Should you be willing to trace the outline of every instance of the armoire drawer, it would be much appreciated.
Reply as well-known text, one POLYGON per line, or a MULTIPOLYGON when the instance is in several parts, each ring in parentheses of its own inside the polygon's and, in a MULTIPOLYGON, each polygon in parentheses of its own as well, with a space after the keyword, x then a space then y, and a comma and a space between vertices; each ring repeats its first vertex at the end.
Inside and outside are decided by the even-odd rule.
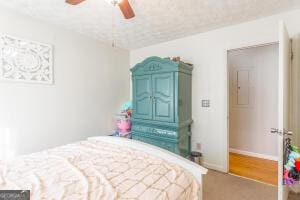
POLYGON ((132 136, 132 140, 133 139, 147 143, 152 145, 157 146, 159 147, 175 153, 175 149, 176 143, 169 142, 160 140, 152 139, 150 138, 137 136, 133 134, 132 136))
POLYGON ((178 136, 178 133, 175 131, 170 130, 166 129, 162 129, 155 127, 141 125, 137 124, 133 124, 132 129, 132 131, 137 132, 143 136, 149 137, 153 136, 167 138, 177 140, 178 136))

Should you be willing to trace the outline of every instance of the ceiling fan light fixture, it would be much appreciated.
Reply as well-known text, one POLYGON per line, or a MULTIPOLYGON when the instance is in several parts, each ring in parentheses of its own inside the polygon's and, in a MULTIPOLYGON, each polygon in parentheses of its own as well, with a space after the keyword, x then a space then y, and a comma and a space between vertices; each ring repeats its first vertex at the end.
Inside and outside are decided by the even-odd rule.
POLYGON ((86 0, 65 0, 66 2, 67 3, 73 5, 77 5, 86 0))

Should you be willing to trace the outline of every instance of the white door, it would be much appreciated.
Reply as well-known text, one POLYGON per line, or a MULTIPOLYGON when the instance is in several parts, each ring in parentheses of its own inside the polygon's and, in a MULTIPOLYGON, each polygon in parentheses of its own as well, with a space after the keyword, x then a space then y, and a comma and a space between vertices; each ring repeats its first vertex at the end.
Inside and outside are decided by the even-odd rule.
MULTIPOLYGON (((289 111, 290 89, 290 80, 291 58, 291 44, 289 36, 286 28, 284 23, 280 21, 279 28, 279 66, 278 97, 278 129, 284 131, 289 129, 289 111)), ((278 161, 278 200, 287 200, 288 196, 288 188, 285 186, 283 186, 283 136, 278 134, 278 144, 279 148, 278 161)))

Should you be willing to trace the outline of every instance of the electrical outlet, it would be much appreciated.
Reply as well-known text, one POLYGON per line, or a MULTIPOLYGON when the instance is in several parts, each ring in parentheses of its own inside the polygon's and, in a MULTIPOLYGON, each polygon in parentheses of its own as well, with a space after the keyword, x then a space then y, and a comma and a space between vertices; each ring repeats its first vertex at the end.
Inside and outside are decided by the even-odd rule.
POLYGON ((201 150, 201 143, 196 143, 196 146, 197 150, 201 150))

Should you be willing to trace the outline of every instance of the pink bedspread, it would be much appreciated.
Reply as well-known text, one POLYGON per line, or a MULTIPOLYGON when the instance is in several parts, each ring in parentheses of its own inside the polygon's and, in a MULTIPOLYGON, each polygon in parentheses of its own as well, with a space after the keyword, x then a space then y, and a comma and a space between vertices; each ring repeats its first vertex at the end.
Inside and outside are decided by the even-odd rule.
POLYGON ((120 199, 139 199, 143 200, 152 199, 179 199, 196 200, 200 199, 200 191, 201 187, 194 177, 187 171, 175 164, 167 162, 159 158, 151 156, 143 152, 134 149, 100 141, 84 141, 67 145, 41 152, 19 157, 10 161, 0 161, 0 190, 9 189, 14 189, 31 190, 31 199, 37 200, 48 199, 54 200, 63 199, 73 200, 120 199))

